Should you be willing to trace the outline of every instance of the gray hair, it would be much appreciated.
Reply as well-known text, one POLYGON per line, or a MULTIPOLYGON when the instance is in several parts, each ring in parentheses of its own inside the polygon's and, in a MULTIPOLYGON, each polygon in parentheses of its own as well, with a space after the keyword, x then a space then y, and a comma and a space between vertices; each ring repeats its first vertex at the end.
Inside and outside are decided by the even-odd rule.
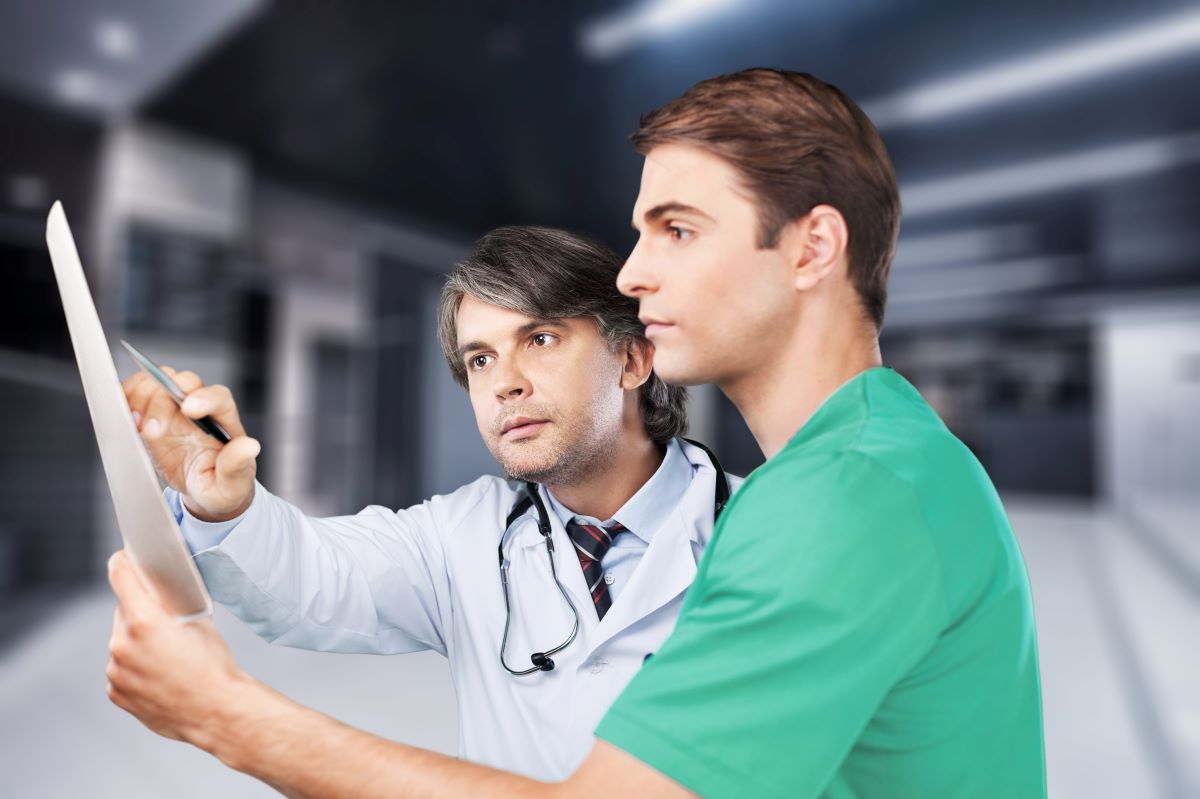
MULTIPOLYGON (((648 343, 638 316, 638 300, 620 295, 615 286, 623 261, 616 253, 596 241, 562 230, 532 226, 510 226, 494 229, 477 241, 471 253, 448 273, 440 298, 438 334, 442 350, 456 382, 465 389, 469 381, 465 365, 458 356, 457 313, 464 295, 534 318, 553 319, 590 316, 613 350, 631 342, 648 343)), ((686 388, 668 385, 653 373, 639 389, 639 408, 647 434, 655 443, 662 444, 687 432, 686 388)))

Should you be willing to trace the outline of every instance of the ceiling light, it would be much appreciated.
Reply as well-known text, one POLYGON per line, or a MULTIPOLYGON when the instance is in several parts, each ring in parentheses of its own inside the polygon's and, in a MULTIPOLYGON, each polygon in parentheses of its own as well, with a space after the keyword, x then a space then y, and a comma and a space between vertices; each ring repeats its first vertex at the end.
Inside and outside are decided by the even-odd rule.
POLYGON ((647 40, 673 34, 688 26, 720 14, 734 7, 734 0, 646 0, 632 9, 607 16, 586 23, 581 30, 581 45, 585 54, 596 59, 611 58, 630 48, 647 40))
POLYGON ((1081 187, 1146 174, 1189 163, 1200 162, 1200 133, 1193 133, 1146 139, 977 171, 919 183, 901 190, 901 198, 905 219, 980 206, 1022 197, 1081 187))
POLYGON ((139 39, 135 30, 130 24, 117 20, 106 20, 97 24, 94 29, 94 40, 98 51, 107 57, 117 61, 129 61, 136 57, 140 49, 139 39))
POLYGON ((1090 40, 970 72, 863 104, 863 108, 878 128, 883 129, 940 118, 989 105, 1019 96, 1034 94, 1150 62, 1164 60, 1174 56, 1200 54, 1200 11, 1192 11, 1163 19, 1116 34, 1090 40))
POLYGON ((970 228, 938 233, 909 236, 901 235, 893 267, 905 270, 920 269, 949 264, 972 263, 1017 255, 1034 250, 1036 243, 1036 231, 1032 224, 1011 224, 998 226, 970 228))
POLYGON ((63 100, 76 105, 85 105, 96 104, 102 99, 104 92, 104 83, 94 72, 84 69, 69 69, 60 73, 55 80, 56 91, 63 100))

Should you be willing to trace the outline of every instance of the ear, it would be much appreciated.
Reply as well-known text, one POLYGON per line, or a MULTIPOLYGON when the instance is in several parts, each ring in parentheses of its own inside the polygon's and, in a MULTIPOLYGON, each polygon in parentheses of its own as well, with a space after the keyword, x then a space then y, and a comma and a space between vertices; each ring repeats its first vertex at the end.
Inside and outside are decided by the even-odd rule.
POLYGON ((624 345, 622 351, 624 359, 621 377, 621 387, 626 390, 633 390, 638 388, 648 380, 653 368, 654 345, 648 340, 643 338, 634 338, 624 345))
POLYGON ((801 291, 813 288, 833 272, 845 261, 849 237, 847 225, 840 211, 829 205, 817 205, 806 215, 788 225, 781 233, 781 244, 795 265, 795 287, 801 291))

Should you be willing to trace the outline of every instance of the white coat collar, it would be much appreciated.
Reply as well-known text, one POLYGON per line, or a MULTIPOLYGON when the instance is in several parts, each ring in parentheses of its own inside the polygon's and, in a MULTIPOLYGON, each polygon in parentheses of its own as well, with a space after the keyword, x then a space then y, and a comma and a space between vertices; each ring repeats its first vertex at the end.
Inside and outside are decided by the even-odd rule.
MULTIPOLYGON (((648 544, 659 529, 674 523, 673 517, 685 498, 691 496, 696 476, 707 473, 710 496, 714 487, 715 471, 706 453, 682 439, 673 440, 656 474, 613 516, 624 524, 621 513, 634 504, 656 505, 657 514, 637 512, 634 514, 645 521, 639 527, 650 532, 638 533, 648 544), (657 481, 666 493, 645 492, 646 488, 657 481), (665 479, 658 482, 660 475, 665 479)), ((537 526, 537 510, 531 506, 520 518, 514 520, 510 537, 510 546, 540 546, 544 543, 537 526)), ((572 518, 574 514, 556 501, 544 487, 539 486, 543 499, 549 497, 546 505, 552 529, 565 533, 565 520, 572 518)), ((689 534, 689 541, 701 541, 699 530, 689 534)), ((517 483, 513 486, 520 497, 524 494, 523 484, 517 483)), ((711 531, 712 520, 710 515, 704 537, 711 531)), ((555 547, 560 546, 556 538, 555 547)))
MULTIPOLYGON (((587 516, 580 516, 585 522, 607 527, 614 520, 622 525, 631 533, 649 544, 657 531, 666 521, 672 510, 677 506, 692 480, 694 470, 681 448, 678 440, 672 440, 666 445, 663 459, 654 473, 621 507, 610 519, 602 520, 587 516)), ((557 517, 564 526, 578 515, 559 501, 548 488, 542 487, 542 494, 545 499, 548 511, 557 517)))
MULTIPOLYGON (((563 524, 555 513, 549 513, 559 578, 580 611, 581 638, 589 652, 594 651, 614 636, 671 601, 688 587, 694 578, 699 553, 711 535, 713 524, 715 472, 706 454, 698 448, 678 440, 679 447, 692 469, 692 479, 679 499, 666 508, 666 516, 627 583, 603 620, 583 611, 591 609, 591 597, 563 524)), ((511 546, 544 546, 544 540, 537 527, 537 513, 533 507, 512 525, 511 546)))

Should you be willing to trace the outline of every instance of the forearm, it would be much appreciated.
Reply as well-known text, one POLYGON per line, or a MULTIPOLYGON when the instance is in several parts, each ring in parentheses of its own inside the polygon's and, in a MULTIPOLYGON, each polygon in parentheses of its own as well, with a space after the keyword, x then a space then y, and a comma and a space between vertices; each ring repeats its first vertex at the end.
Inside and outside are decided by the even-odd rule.
MULTIPOLYGON (((443 650, 439 619, 426 611, 441 604, 431 597, 439 589, 430 576, 439 572, 436 564, 429 566, 430 547, 422 546, 422 531, 393 514, 366 510, 354 516, 315 518, 259 486, 250 509, 218 547, 199 552, 194 559, 213 597, 270 642, 323 651, 393 653, 429 648, 443 650)), ((193 532, 202 524, 185 518, 193 532)))
POLYGON ((262 780, 290 797, 313 799, 329 797, 436 797, 491 796, 515 799, 556 799, 601 795, 677 798, 689 795, 676 784, 624 752, 600 742, 575 774, 565 784, 542 783, 384 740, 353 729, 291 701, 244 673, 210 619, 183 625, 167 612, 141 581, 128 557, 121 551, 110 560, 110 580, 119 602, 110 643, 110 659, 106 669, 108 698, 158 734, 202 747, 231 767, 262 780))
POLYGON ((318 799, 353 796, 357 799, 419 797, 491 796, 518 799, 547 799, 557 794, 557 787, 383 739, 355 729, 291 701, 261 683, 246 677, 230 694, 221 713, 188 737, 190 741, 218 757, 224 764, 255 777, 294 799, 318 799))

